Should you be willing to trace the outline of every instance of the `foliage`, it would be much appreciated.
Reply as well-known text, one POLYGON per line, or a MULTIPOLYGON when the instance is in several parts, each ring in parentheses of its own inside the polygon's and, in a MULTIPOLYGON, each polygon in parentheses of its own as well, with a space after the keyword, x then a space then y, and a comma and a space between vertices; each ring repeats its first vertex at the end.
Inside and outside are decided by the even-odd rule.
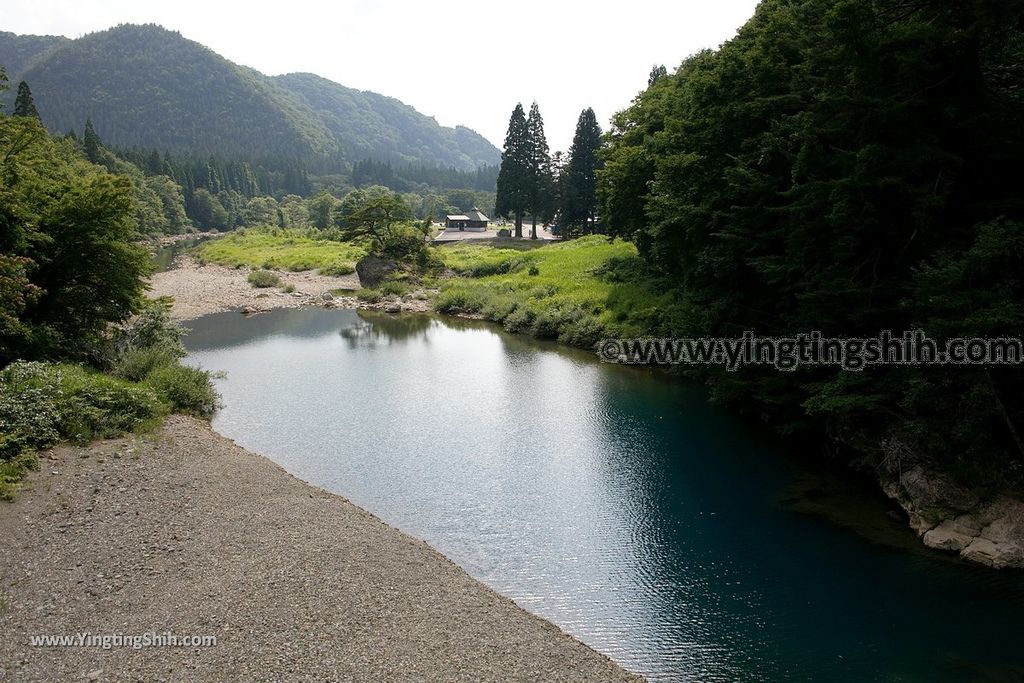
MULTIPOLYGON (((923 329, 934 336, 1022 336, 1020 239, 1024 205, 1015 179, 1024 147, 1024 109, 1017 84, 1024 61, 1020 12, 1015 3, 865 2, 858 0, 766 0, 731 42, 688 58, 673 75, 659 75, 628 109, 615 116, 600 178, 601 218, 613 233, 634 240, 646 262, 679 285, 687 336, 737 336, 747 329, 768 337, 815 330, 836 337, 874 337, 884 330, 923 329)), ((701 373, 717 398, 757 412, 783 432, 823 430, 836 442, 879 456, 881 442, 894 439, 963 473, 972 463, 1002 463, 1004 475, 1024 460, 1019 434, 1024 418, 1019 368, 907 368, 886 366, 855 375, 821 367, 793 372, 701 373)))
POLYGON ((0 482, 0 498, 11 498, 25 469, 34 466, 33 451, 52 446, 64 439, 79 442, 115 436, 151 425, 167 410, 151 389, 77 366, 18 361, 0 371, 0 463, 3 467, 0 482))
POLYGON ((383 186, 373 186, 368 188, 354 190, 343 199, 337 208, 335 218, 336 222, 345 232, 346 237, 350 240, 368 237, 372 239, 373 250, 381 251, 390 240, 393 226, 398 223, 412 219, 413 215, 410 208, 399 194, 383 186))
POLYGON ((260 288, 278 287, 281 283, 279 276, 272 272, 267 270, 255 270, 248 274, 247 280, 253 287, 260 288))
POLYGON ((593 110, 587 107, 580 115, 569 154, 569 159, 560 178, 560 187, 561 206, 560 221, 563 237, 594 231, 597 214, 597 182, 596 173, 600 166, 598 155, 601 144, 601 130, 593 110))
POLYGON ((515 237, 522 237, 522 217, 529 208, 531 193, 532 161, 527 120, 521 102, 515 107, 511 116, 504 144, 501 165, 496 183, 495 214, 501 217, 513 217, 515 221, 515 237))
POLYGON ((84 358, 100 347, 107 324, 125 319, 142 307, 143 278, 151 269, 147 252, 131 242, 136 238, 132 185, 128 178, 114 176, 80 159, 74 143, 49 137, 35 118, 0 116, 0 147, 4 161, 0 170, 0 196, 3 200, 3 229, 0 235, 0 286, 5 294, 1 318, 0 365, 16 358, 84 358))
POLYGON ((176 363, 166 363, 155 366, 144 378, 144 384, 163 400, 172 411, 192 415, 203 418, 210 418, 219 406, 219 397, 210 380, 210 374, 200 369, 176 363))

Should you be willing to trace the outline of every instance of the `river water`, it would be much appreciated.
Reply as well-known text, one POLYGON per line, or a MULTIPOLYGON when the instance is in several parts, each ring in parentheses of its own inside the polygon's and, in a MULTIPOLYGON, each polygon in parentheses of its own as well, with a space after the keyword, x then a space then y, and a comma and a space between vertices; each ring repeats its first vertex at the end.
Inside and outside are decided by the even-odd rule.
MULTIPOLYGON (((277 462, 302 479, 345 496, 389 523, 430 543, 480 580, 625 666, 653 680, 706 681, 810 680, 857 681, 1024 680, 1024 581, 1019 574, 997 572, 926 551, 912 552, 850 532, 849 528, 782 504, 810 476, 778 441, 708 403, 701 390, 664 374, 598 363, 591 355, 505 334, 488 325, 426 316, 391 316, 346 310, 279 310, 249 318, 233 312, 208 316, 190 323, 188 362, 227 374, 217 382, 225 404, 213 421, 214 429, 277 462)), ((887 533, 914 549, 918 544, 900 522, 885 517, 880 501, 868 502, 887 533)))

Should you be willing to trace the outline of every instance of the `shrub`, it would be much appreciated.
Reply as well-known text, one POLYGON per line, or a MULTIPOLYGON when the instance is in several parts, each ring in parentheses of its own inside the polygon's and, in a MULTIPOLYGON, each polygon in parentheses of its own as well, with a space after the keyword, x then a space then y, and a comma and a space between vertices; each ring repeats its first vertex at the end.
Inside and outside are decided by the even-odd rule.
POLYGON ((504 326, 506 330, 514 333, 518 333, 532 330, 533 325, 536 314, 533 310, 525 306, 519 306, 510 314, 504 319, 504 326))
POLYGON ((135 382, 141 381, 156 368, 177 363, 179 357, 163 347, 155 347, 151 348, 134 349, 124 354, 121 358, 117 360, 113 368, 113 374, 120 378, 135 382))
POLYGON ((146 377, 145 384, 166 402, 173 411, 186 413, 205 418, 212 416, 219 406, 219 398, 211 382, 211 376, 209 372, 200 369, 179 364, 158 367, 146 377))
POLYGON ((295 285, 289 283, 281 287, 281 291, 285 293, 292 293, 296 291, 295 285))
POLYGON ((534 264, 530 264, 528 271, 528 275, 532 276, 536 276, 540 274, 539 268, 534 264))
POLYGON ((251 272, 247 279, 252 286, 258 288, 267 288, 279 286, 281 282, 280 278, 275 273, 265 270, 257 270, 251 272))
POLYGON ((593 316, 585 314, 564 326, 558 336, 558 341, 570 345, 587 348, 593 347, 605 334, 604 326, 593 316))
POLYGON ((337 277, 342 276, 349 275, 355 272, 355 268, 353 264, 348 262, 338 262, 324 267, 319 270, 321 275, 337 277))
POLYGON ((517 308, 518 304, 516 300, 510 296, 496 296, 483 305, 480 311, 481 315, 489 321, 501 323, 517 308))
POLYGON ((115 436, 127 431, 132 431, 156 419, 167 411, 156 395, 148 388, 76 366, 20 361, 10 365, 0 373, 0 459, 9 461, 26 451, 49 447, 64 439, 78 441, 115 436))
POLYGON ((170 317, 171 301, 168 297, 147 301, 142 311, 124 323, 114 328, 110 341, 106 360, 108 367, 118 363, 122 357, 133 351, 141 349, 160 349, 177 359, 185 356, 186 351, 180 340, 187 331, 170 317))
POLYGON ((373 289, 363 288, 356 291, 356 297, 359 299, 368 303, 376 303, 382 300, 383 296, 380 291, 373 289))
POLYGON ((404 294, 409 290, 409 286, 405 283, 400 281, 391 280, 380 284, 377 289, 382 295, 393 295, 400 296, 404 294))
POLYGON ((375 250, 381 255, 390 257, 396 260, 405 260, 416 255, 426 248, 423 233, 411 225, 396 225, 386 232, 375 250))

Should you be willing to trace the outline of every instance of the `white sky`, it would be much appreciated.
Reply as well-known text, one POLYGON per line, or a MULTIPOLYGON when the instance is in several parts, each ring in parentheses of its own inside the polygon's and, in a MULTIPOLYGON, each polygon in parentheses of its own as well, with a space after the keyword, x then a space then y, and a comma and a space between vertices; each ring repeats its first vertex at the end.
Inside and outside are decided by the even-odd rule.
POLYGON ((298 71, 312 72, 347 86, 396 97, 446 125, 463 124, 481 133, 500 149, 511 110, 519 100, 527 108, 534 99, 540 105, 551 150, 567 150, 581 109, 592 106, 602 127, 644 87, 651 65, 662 62, 672 71, 689 53, 727 41, 752 14, 757 0, 633 0, 626 2, 559 2, 555 0, 520 0, 498 3, 464 0, 407 1, 389 0, 289 0, 236 2, 207 0, 4 0, 0 29, 22 34, 56 34, 75 37, 122 23, 159 23, 207 46, 228 59, 272 75, 298 71))

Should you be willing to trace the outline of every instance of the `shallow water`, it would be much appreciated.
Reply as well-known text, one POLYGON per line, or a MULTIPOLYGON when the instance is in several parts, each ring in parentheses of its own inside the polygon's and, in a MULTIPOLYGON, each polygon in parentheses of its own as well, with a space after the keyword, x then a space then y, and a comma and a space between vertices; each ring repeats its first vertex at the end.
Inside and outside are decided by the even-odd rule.
POLYGON ((179 256, 209 238, 208 236, 200 236, 198 237, 185 238, 158 248, 153 254, 152 259, 156 272, 163 272, 171 269, 179 256))
MULTIPOLYGON (((345 310, 279 310, 249 318, 229 312, 191 322, 188 362, 228 373, 218 384, 226 405, 212 423, 217 430, 308 481, 345 496, 386 521, 430 543, 473 575, 632 670, 656 680, 728 681, 741 680, 915 681, 1024 679, 1024 578, 964 564, 932 553, 907 552, 869 541, 821 518, 794 513, 777 502, 804 476, 781 445, 706 402, 702 391, 659 374, 597 363, 590 355, 507 335, 487 325, 422 316, 397 317, 345 310)), ((909 535, 893 520, 891 533, 909 535)))

